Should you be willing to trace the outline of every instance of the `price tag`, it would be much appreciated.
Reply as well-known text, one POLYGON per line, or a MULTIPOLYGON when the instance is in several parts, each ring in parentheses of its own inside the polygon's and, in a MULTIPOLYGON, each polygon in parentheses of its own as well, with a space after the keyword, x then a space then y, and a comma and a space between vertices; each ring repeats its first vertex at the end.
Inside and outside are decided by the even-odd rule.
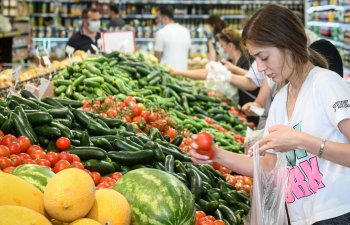
POLYGON ((68 45, 67 44, 65 51, 68 55, 70 58, 73 53, 74 53, 75 49, 72 47, 68 45))
POLYGON ((43 56, 42 58, 45 66, 47 67, 51 67, 51 62, 49 58, 49 56, 43 56))
POLYGON ((39 97, 40 99, 44 97, 48 96, 52 97, 53 95, 53 86, 51 81, 43 78, 41 78, 40 83, 39 87, 38 85, 39 93, 39 97))
POLYGON ((98 47, 92 44, 91 45, 91 46, 95 52, 95 54, 99 55, 97 54, 99 54, 99 50, 98 47))
POLYGON ((37 87, 30 83, 27 83, 24 88, 26 90, 32 93, 38 97, 39 95, 39 91, 38 87, 37 87))

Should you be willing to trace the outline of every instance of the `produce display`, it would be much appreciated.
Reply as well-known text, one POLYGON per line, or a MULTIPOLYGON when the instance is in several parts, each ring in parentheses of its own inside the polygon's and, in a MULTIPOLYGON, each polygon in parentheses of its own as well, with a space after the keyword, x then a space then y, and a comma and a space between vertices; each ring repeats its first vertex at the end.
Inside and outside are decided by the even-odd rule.
POLYGON ((242 224, 242 218, 249 212, 249 194, 252 183, 251 178, 230 174, 230 171, 219 165, 204 165, 193 163, 188 153, 193 142, 197 143, 205 153, 212 154, 210 147, 214 142, 225 149, 242 154, 245 130, 249 125, 237 110, 217 98, 208 96, 208 92, 199 85, 170 76, 166 69, 154 63, 153 59, 142 54, 134 55, 125 55, 114 52, 102 56, 87 58, 83 61, 72 63, 57 73, 53 80, 56 97, 46 97, 40 100, 29 91, 21 91, 21 96, 11 95, 0 102, 0 156, 0 190, 6 190, 6 196, 0 196, 0 205, 16 205, 34 210, 46 216, 52 224, 70 223, 75 224, 82 224, 89 219, 102 224, 155 224, 242 224), (16 202, 14 196, 20 195, 24 201, 16 202), (16 187, 8 194, 9 186, 16 187), (34 195, 37 199, 30 199, 28 195, 34 195), (193 134, 197 135, 195 139, 191 139, 193 134), (43 214, 44 208, 47 214, 43 214))

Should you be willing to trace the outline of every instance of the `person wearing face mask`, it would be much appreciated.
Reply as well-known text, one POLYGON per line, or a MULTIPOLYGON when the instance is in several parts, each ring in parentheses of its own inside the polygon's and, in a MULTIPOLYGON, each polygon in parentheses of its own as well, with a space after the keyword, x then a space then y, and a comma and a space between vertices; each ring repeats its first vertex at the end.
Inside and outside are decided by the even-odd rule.
POLYGON ((207 20, 208 27, 207 28, 206 36, 208 40, 207 44, 208 48, 208 60, 211 61, 215 61, 219 59, 219 52, 222 50, 217 36, 223 29, 227 27, 227 22, 221 19, 219 15, 211 15, 207 20))
POLYGON ((158 59, 161 64, 168 65, 176 69, 182 70, 187 69, 187 64, 188 54, 190 49, 191 43, 191 38, 189 30, 183 26, 179 24, 174 22, 174 9, 170 6, 163 6, 159 8, 157 21, 165 26, 156 32, 155 43, 155 55, 158 59))
POLYGON ((94 54, 96 54, 96 50, 99 46, 99 43, 101 39, 100 26, 101 28, 100 14, 98 10, 94 8, 88 8, 83 10, 82 15, 82 26, 80 30, 76 33, 71 36, 67 44, 67 46, 74 48, 74 51, 80 50, 94 54))
MULTIPOLYGON (((232 74, 231 78, 230 83, 238 88, 239 88, 239 105, 243 105, 254 100, 257 95, 259 91, 260 83, 256 84, 254 77, 244 76, 250 73, 248 71, 252 63, 247 56, 243 54, 240 46, 241 36, 240 32, 232 28, 228 27, 220 32, 217 36, 221 48, 218 49, 218 53, 221 59, 221 61, 225 66, 232 74)), ((174 75, 179 75, 187 77, 193 79, 204 80, 207 78, 208 72, 206 69, 188 70, 178 70, 171 67, 170 73, 174 75)), ((259 118, 255 117, 248 117, 248 120, 257 124, 259 118)))

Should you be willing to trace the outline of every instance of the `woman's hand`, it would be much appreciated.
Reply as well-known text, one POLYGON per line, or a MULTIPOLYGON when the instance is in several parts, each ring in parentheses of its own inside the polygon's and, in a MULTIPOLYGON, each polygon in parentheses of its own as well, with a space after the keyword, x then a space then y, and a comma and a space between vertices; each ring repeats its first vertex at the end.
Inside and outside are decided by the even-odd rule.
POLYGON ((231 72, 237 74, 237 68, 240 68, 230 62, 224 59, 221 60, 221 61, 226 68, 231 72))
POLYGON ((179 75, 180 74, 179 70, 175 69, 171 67, 170 66, 169 71, 170 75, 179 75))
POLYGON ((251 110, 252 105, 253 106, 256 106, 261 108, 261 106, 256 102, 249 102, 245 104, 244 104, 242 108, 242 111, 248 116, 259 116, 251 110))
MULTIPOLYGON (((261 153, 267 150, 272 149, 279 152, 284 152, 292 150, 297 149, 299 145, 299 138, 300 132, 299 132, 288 126, 284 125, 276 125, 269 128, 269 134, 265 137, 259 141, 259 152, 261 153)), ((249 155, 253 155, 253 148, 249 148, 249 155)))

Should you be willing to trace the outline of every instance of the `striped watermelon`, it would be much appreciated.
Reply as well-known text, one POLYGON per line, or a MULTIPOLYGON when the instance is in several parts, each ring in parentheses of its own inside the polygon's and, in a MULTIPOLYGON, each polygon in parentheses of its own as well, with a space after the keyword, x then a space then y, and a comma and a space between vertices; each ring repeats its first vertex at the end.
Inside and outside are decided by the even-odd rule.
POLYGON ((129 172, 121 177, 115 185, 114 189, 126 197, 132 209, 132 225, 195 225, 195 204, 190 190, 180 181, 172 175, 159 170, 148 168, 141 168, 129 172))
POLYGON ((15 168, 11 173, 27 181, 35 186, 42 192, 44 192, 44 188, 45 188, 49 180, 54 174, 52 171, 47 168, 43 167, 39 165, 31 164, 24 164, 15 168))

